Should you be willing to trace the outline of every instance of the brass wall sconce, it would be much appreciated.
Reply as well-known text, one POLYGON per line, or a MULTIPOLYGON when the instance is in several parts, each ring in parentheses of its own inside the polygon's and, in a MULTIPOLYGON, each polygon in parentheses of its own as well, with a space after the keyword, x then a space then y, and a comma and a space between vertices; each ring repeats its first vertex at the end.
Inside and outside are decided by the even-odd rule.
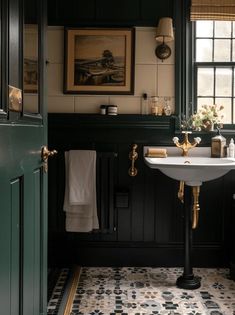
POLYGON ((156 41, 160 43, 156 48, 155 53, 157 57, 163 61, 164 60, 170 57, 171 53, 171 49, 170 48, 166 43, 166 42, 170 42, 174 40, 173 25, 172 20, 173 19, 168 17, 164 17, 159 20, 159 21, 156 33, 156 38, 155 36, 156 41))

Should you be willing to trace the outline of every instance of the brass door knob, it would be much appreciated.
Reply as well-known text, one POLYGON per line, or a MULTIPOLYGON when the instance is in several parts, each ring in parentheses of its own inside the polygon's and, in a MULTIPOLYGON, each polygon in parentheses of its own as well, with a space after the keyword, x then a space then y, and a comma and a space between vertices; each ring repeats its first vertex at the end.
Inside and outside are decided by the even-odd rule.
POLYGON ((47 172, 48 170, 48 157, 50 157, 51 155, 51 157, 58 153, 57 150, 53 150, 49 151, 47 146, 43 146, 41 153, 41 156, 43 163, 44 172, 47 172))

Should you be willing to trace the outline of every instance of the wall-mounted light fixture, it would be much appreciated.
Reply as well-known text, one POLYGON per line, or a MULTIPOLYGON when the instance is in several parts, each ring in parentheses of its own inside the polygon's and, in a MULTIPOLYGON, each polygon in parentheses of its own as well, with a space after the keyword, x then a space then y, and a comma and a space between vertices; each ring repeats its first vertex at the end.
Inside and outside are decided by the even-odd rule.
POLYGON ((163 61, 164 60, 171 56, 171 50, 169 46, 164 43, 172 41, 174 40, 173 26, 172 23, 172 18, 166 17, 164 17, 159 20, 159 21, 156 33, 156 41, 161 43, 156 48, 155 53, 157 57, 163 61))

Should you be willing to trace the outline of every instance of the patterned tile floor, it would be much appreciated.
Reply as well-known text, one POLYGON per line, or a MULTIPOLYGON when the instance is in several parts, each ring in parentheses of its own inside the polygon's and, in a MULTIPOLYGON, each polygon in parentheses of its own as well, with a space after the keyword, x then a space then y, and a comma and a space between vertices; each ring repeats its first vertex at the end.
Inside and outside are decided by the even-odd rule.
POLYGON ((59 274, 57 275, 56 276, 57 280, 55 286, 53 290, 48 285, 48 290, 49 300, 47 310, 47 314, 50 315, 57 315, 59 310, 60 305, 65 291, 66 285, 67 285, 70 273, 70 269, 68 268, 64 268, 62 269, 61 269, 59 274))
POLYGON ((177 278, 182 272, 181 268, 143 268, 125 267, 121 268, 93 267, 83 267, 81 271, 79 283, 77 287, 72 306, 69 314, 72 315, 235 315, 235 282, 228 279, 228 270, 224 269, 214 269, 194 268, 194 274, 201 277, 202 284, 201 288, 194 290, 186 290, 176 288, 175 283, 177 278))

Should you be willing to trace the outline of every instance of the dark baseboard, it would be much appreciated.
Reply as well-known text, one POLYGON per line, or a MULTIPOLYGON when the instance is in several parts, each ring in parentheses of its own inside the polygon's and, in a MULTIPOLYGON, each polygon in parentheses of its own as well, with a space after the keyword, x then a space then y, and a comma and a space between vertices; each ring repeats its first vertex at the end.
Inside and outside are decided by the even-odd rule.
MULTIPOLYGON (((143 266, 166 267, 170 267, 183 266, 184 262, 184 251, 182 247, 178 246, 172 247, 168 246, 154 247, 116 247, 78 246, 66 251, 67 252, 62 254, 61 248, 59 252, 54 249, 53 253, 49 253, 50 260, 54 260, 54 263, 62 265, 66 263, 75 264, 82 266, 143 266)), ((224 254, 224 250, 219 246, 209 247, 201 246, 203 247, 198 246, 193 249, 192 258, 192 265, 196 267, 225 267, 230 265, 224 254)))
POLYGON ((235 281, 235 262, 231 262, 230 265, 230 278, 235 281))

